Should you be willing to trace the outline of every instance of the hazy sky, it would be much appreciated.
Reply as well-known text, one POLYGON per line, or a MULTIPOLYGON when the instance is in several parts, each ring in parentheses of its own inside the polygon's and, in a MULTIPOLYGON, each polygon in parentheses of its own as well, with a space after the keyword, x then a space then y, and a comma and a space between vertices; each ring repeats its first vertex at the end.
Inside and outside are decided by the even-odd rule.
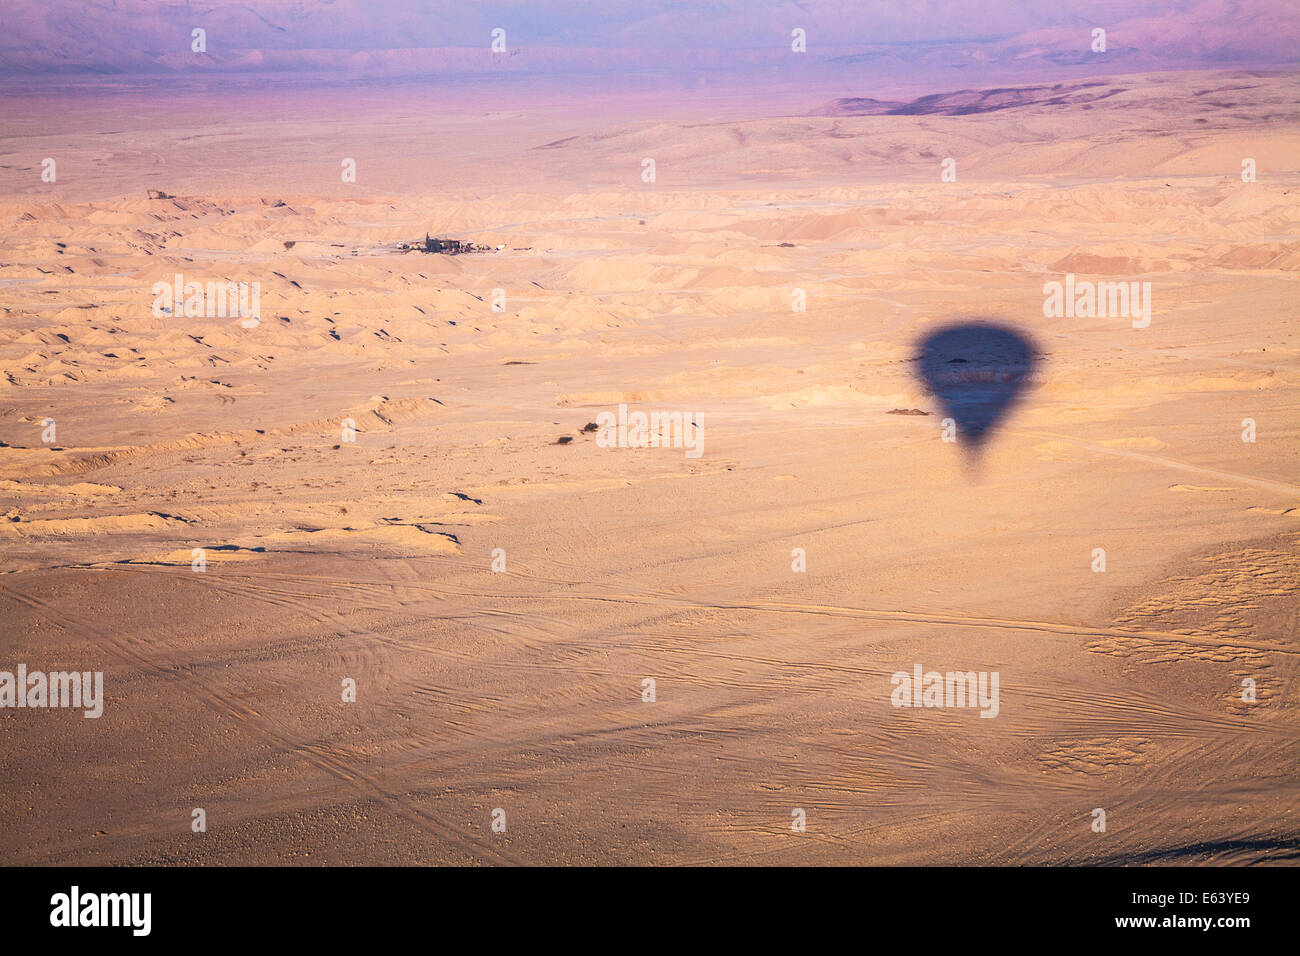
POLYGON ((315 70, 398 75, 480 72, 778 70, 794 66, 791 30, 804 29, 807 47, 799 68, 859 67, 881 71, 975 68, 981 72, 1019 72, 1030 66, 1095 66, 1101 71, 1285 64, 1300 57, 1300 0, 871 0, 486 0, 205 0, 4 0, 0 5, 0 73, 146 73, 315 70), (1107 30, 1105 54, 1090 49, 1093 28, 1107 30), (505 54, 491 52, 492 30, 504 29, 505 54), (195 27, 203 30, 203 51, 193 51, 195 27))

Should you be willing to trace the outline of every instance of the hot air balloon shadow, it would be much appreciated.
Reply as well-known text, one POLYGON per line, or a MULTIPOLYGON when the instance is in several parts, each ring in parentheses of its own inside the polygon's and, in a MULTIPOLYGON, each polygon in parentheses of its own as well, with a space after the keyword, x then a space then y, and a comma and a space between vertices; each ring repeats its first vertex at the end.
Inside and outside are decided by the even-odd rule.
POLYGON ((969 466, 977 463, 981 452, 999 424, 1028 391, 1038 360, 1038 349, 1024 333, 1009 326, 981 320, 974 320, 942 326, 921 340, 915 362, 915 371, 955 423, 957 441, 966 449, 969 466))

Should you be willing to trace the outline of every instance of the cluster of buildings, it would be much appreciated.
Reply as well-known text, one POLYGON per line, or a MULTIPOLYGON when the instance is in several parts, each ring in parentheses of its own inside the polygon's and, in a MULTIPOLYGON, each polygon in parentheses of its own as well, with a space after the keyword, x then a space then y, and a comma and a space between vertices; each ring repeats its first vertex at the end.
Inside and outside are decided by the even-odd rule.
MULTIPOLYGON (((413 248, 425 253, 436 253, 454 255, 478 252, 478 253, 491 251, 492 247, 485 245, 476 245, 469 241, 432 237, 427 234, 422 242, 417 241, 413 243, 399 242, 396 247, 402 251, 407 251, 413 248)), ((498 251, 504 249, 504 244, 496 247, 498 251)))

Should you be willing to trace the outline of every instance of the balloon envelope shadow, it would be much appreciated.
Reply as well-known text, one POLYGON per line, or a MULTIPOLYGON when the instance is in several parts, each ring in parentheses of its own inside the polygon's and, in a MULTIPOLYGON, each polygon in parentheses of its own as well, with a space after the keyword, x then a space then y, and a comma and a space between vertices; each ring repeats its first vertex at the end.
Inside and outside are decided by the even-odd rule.
POLYGON ((972 456, 976 457, 999 423, 1024 396, 1037 364, 1038 349, 1025 334, 1009 326, 978 320, 947 325, 933 332, 920 342, 914 367, 929 391, 937 397, 956 424, 957 439, 972 456))

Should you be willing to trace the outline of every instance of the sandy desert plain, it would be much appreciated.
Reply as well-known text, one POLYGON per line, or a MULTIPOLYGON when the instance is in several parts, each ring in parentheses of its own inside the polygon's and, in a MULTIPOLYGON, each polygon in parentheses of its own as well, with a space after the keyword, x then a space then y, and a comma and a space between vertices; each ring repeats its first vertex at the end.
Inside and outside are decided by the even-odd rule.
POLYGON ((104 671, 104 712, 0 710, 0 855, 6 863, 591 863, 806 864, 1295 863, 1300 857, 1297 646, 1300 514, 1300 185, 1296 74, 1236 71, 1122 76, 930 101, 911 115, 856 115, 863 105, 813 91, 549 96, 520 87, 248 86, 223 94, 86 81, 74 89, 8 88, 0 101, 0 512, 0 666, 104 671), (976 318, 1017 327, 1039 350, 1034 378, 976 461, 940 436, 943 410, 913 371, 918 342, 935 327, 976 318), (890 675, 915 668, 999 673, 999 711, 892 707, 890 675), (1150 326, 1115 317, 1045 317, 1043 286, 1070 273, 1080 280, 1151 282, 1150 326), (600 447, 585 425, 619 406, 698 415, 704 449, 600 447), (184 279, 259 282, 262 321, 154 315, 153 284, 184 279), (455 258, 392 249, 427 231, 507 248, 455 258), (341 182, 341 159, 356 159, 357 182, 341 182), (41 182, 43 158, 57 159, 57 182, 41 182))

